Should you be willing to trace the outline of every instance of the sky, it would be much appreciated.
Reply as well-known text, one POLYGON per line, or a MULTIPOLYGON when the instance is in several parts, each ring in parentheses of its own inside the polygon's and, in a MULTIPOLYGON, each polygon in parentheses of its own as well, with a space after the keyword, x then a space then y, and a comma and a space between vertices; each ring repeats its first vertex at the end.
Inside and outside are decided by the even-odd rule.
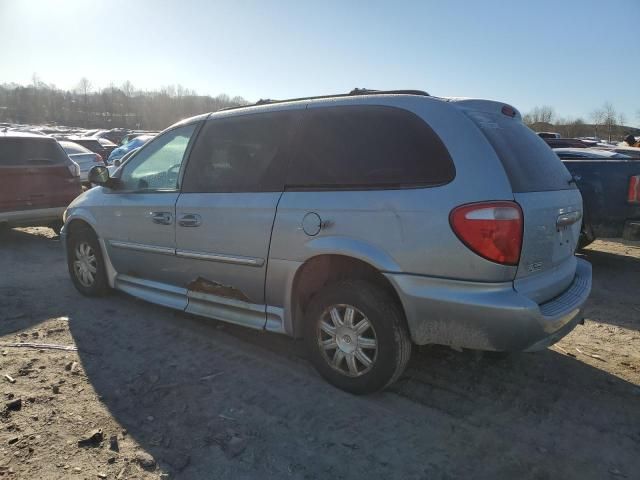
POLYGON ((626 124, 640 126, 640 0, 532 0, 348 1, 252 0, 221 1, 181 0, 0 0, 0 83, 29 84, 35 72, 43 82, 72 90, 83 76, 91 80, 94 90, 129 80, 136 89, 151 90, 173 84, 196 90, 200 94, 241 96, 251 101, 348 92, 355 87, 382 89, 422 89, 434 95, 488 98, 511 103, 524 113, 539 105, 551 105, 560 116, 589 118, 590 113, 608 101, 626 117, 626 124))

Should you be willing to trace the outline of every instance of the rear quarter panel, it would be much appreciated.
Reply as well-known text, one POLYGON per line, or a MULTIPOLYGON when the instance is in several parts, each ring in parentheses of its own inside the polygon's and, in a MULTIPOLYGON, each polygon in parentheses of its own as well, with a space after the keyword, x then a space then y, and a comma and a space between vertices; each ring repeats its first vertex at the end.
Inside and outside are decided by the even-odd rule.
MULTIPOLYGON (((456 108, 438 99, 384 98, 358 99, 358 104, 387 105, 406 108, 425 119, 447 146, 456 168, 456 177, 447 185, 425 188, 386 190, 314 191, 285 191, 279 203, 272 236, 267 284, 267 302, 271 305, 286 306, 290 281, 281 281, 293 274, 273 271, 271 267, 294 270, 312 257, 323 254, 341 254, 361 259, 379 270, 485 282, 497 282, 513 280, 516 268, 497 264, 484 259, 470 251, 455 235, 449 224, 449 213, 460 204, 490 200, 514 200, 511 188, 500 162, 492 148, 474 123, 456 108), (318 214, 323 222, 320 232, 314 236, 307 235, 302 228, 303 217, 310 212, 318 214), (279 279, 276 286, 271 280, 279 279)), ((325 102, 310 102, 309 108, 322 106, 325 102)))

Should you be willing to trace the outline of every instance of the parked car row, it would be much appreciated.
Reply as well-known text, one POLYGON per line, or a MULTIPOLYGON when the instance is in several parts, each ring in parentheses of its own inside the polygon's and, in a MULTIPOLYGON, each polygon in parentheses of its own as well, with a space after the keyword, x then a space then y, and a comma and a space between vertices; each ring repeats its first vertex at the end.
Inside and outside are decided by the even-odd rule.
POLYGON ((113 150, 117 148, 117 145, 106 139, 98 137, 68 136, 60 136, 56 139, 75 143, 99 155, 103 161, 107 162, 109 156, 113 150))
MULTIPOLYGON (((95 136, 81 135, 77 129, 72 132, 59 128, 53 129, 3 124, 0 135, 0 227, 37 226, 50 226, 59 231, 64 210, 70 202, 86 188, 91 186, 88 181, 88 173, 92 167, 98 165, 107 166, 112 152, 118 150, 112 159, 114 170, 120 165, 122 155, 137 148, 151 137, 140 136, 137 131, 130 145, 118 147, 106 138, 98 136, 101 132, 85 132, 95 136)), ((123 136, 130 132, 123 130, 123 136)))

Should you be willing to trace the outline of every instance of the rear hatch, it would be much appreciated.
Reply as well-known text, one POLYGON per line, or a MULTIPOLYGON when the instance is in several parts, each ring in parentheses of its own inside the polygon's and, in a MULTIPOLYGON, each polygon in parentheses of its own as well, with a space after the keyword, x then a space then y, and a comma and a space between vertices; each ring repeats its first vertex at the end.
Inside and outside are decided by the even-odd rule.
POLYGON ((582 197, 570 174, 557 156, 540 137, 522 123, 519 113, 510 107, 496 102, 474 101, 461 101, 461 105, 490 142, 500 159, 511 184, 515 201, 521 206, 524 216, 524 227, 522 251, 514 282, 514 288, 538 303, 542 303, 559 295, 570 286, 575 275, 576 261, 574 254, 580 234, 582 213, 582 197))
POLYGON ((70 168, 71 162, 67 155, 54 139, 45 137, 41 138, 27 137, 0 137, 0 183, 2 187, 0 191, 0 211, 14 211, 34 209, 62 207, 68 205, 81 191, 79 180, 73 174, 70 168))

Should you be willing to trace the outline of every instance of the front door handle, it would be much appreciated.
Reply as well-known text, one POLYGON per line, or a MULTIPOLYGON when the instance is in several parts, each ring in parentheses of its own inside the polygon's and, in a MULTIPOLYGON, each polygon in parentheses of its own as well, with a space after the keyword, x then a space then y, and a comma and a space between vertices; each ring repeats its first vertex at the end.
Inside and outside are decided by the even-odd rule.
POLYGON ((178 222, 180 226, 187 227, 197 227, 201 225, 201 216, 196 214, 184 214, 180 216, 180 217, 178 222))
POLYGON ((173 215, 169 212, 151 212, 151 218, 153 222, 154 223, 164 225, 171 225, 173 222, 173 215))

